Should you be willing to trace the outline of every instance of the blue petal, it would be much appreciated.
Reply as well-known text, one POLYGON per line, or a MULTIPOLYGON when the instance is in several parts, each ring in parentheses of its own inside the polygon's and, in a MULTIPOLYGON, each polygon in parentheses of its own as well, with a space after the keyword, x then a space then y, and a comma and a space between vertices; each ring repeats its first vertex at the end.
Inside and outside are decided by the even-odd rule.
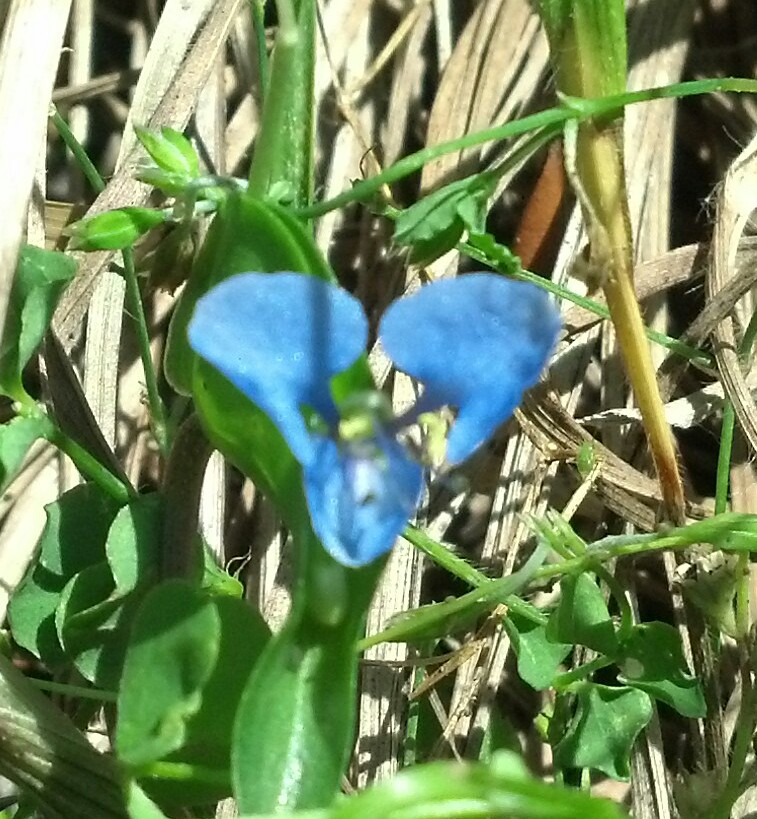
POLYGON ((543 290, 534 285, 509 280, 495 274, 477 273, 432 283, 412 295, 394 302, 385 313, 379 329, 385 350, 396 366, 424 384, 426 392, 421 400, 424 410, 446 404, 457 408, 458 414, 448 440, 447 459, 452 465, 465 460, 509 417, 521 401, 523 392, 536 382, 552 351, 561 325, 559 314, 543 290))
POLYGON ((243 273, 221 282, 198 301, 188 331, 189 342, 193 350, 215 367, 271 418, 300 462, 306 466, 314 456, 313 436, 307 428, 301 412, 303 404, 313 408, 332 425, 338 419, 329 388, 330 378, 348 368, 364 350, 367 337, 367 321, 359 302, 343 289, 315 277, 296 273, 243 273))
POLYGON ((358 567, 368 564, 389 551, 415 510, 420 494, 422 482, 422 468, 416 463, 409 460, 403 448, 393 439, 383 435, 373 439, 340 443, 325 438, 319 439, 317 456, 305 471, 305 488, 313 527, 327 551, 341 564, 350 567, 358 567))

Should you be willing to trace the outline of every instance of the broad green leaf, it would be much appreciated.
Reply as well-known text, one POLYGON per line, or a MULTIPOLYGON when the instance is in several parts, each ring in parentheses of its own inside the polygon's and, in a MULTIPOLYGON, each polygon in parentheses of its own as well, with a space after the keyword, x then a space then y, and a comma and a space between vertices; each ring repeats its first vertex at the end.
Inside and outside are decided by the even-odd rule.
POLYGON ((282 630, 269 641, 245 687, 235 721, 232 752, 232 774, 235 796, 242 812, 275 811, 282 805, 299 809, 331 805, 338 791, 354 742, 358 660, 355 644, 365 628, 365 616, 384 564, 380 561, 355 571, 336 564, 321 547, 311 529, 294 532, 300 574, 296 580, 292 611, 282 630), (341 611, 341 620, 330 625, 323 621, 324 602, 341 611))
POLYGON ((700 682, 690 674, 684 657, 679 634, 673 626, 660 622, 651 622, 634 626, 629 636, 621 645, 618 661, 621 671, 618 679, 625 684, 641 690, 671 706, 684 716, 692 718, 700 718, 706 715, 707 710, 700 682))
POLYGON ((617 648, 617 639, 613 622, 601 591, 592 574, 582 573, 576 576, 566 576, 560 582, 561 596, 559 604, 550 617, 546 635, 557 643, 584 645, 607 656, 613 656, 617 648))
MULTIPOLYGON (((199 711, 186 720, 184 738, 181 747, 166 757, 168 762, 192 765, 221 773, 226 772, 225 785, 205 783, 200 775, 195 781, 179 782, 154 776, 142 779, 142 783, 147 792, 163 804, 198 804, 216 800, 231 795, 229 773, 233 726, 240 700, 255 663, 270 637, 270 632, 258 611, 242 600, 225 597, 209 599, 220 624, 220 641, 213 669, 203 687, 199 711)), ((151 665, 150 649, 132 644, 129 653, 129 679, 134 680, 141 678, 140 664, 151 665)), ((156 591, 155 600, 161 596, 156 591)))
POLYGON ((187 741, 181 755, 182 760, 221 766, 229 765, 232 728, 238 704, 254 665, 270 637, 270 631, 258 610, 252 607, 245 601, 228 597, 210 598, 220 624, 220 642, 216 663, 203 691, 203 706, 188 725, 187 741))
POLYGON ((274 424, 220 373, 203 361, 198 361, 195 379, 195 403, 211 442, 242 472, 252 478, 262 491, 274 500, 287 525, 295 526, 297 519, 308 515, 301 484, 300 468, 274 424))
POLYGON ((55 620, 59 641, 66 655, 74 664, 83 677, 104 689, 114 689, 118 687, 134 607, 137 602, 136 598, 121 597, 116 593, 109 565, 104 561, 85 568, 68 582, 61 595, 55 614, 55 620))
POLYGON ((45 436, 49 428, 47 420, 44 416, 19 416, 0 426, 0 492, 4 491, 16 475, 22 464, 29 450, 36 440, 45 436))
POLYGON ((55 612, 64 588, 71 578, 86 567, 102 561, 105 555, 105 540, 111 524, 118 510, 118 504, 94 485, 85 483, 70 490, 45 508, 47 520, 38 545, 38 557, 11 598, 9 612, 12 633, 16 642, 52 666, 64 658, 55 627, 55 612))
POLYGON ((37 349, 50 323, 52 316, 62 292, 75 275, 76 263, 69 257, 61 253, 45 250, 25 244, 21 251, 11 291, 10 302, 0 349, 0 392, 20 400, 25 394, 21 382, 23 370, 37 349))
MULTIPOLYGON (((300 518, 308 518, 302 490, 300 469, 278 431, 268 418, 209 364, 197 358, 188 346, 186 328, 197 299, 213 285, 234 274, 251 270, 264 272, 295 271, 333 281, 334 275, 302 224, 282 207, 247 196, 230 194, 217 213, 172 320, 166 350, 165 371, 174 388, 181 392, 192 388, 198 411, 211 442, 244 473, 252 477, 275 502, 290 528, 300 529, 300 518)), ((333 392, 337 401, 355 390, 365 390, 373 385, 365 360, 361 360, 333 381, 333 392)))
MULTIPOLYGON (((164 546, 163 515, 163 498, 157 493, 149 493, 138 497, 118 512, 108 533, 105 548, 107 559, 112 572, 118 594, 122 596, 134 590, 145 591, 157 582, 160 576, 161 557, 164 546)), ((207 545, 198 534, 192 566, 203 588, 214 594, 241 597, 242 591, 240 583, 218 567, 207 545)))
POLYGON ((424 197, 418 202, 400 213, 397 219, 393 239, 396 244, 413 246, 412 258, 419 263, 428 263, 454 247, 466 230, 475 233, 483 233, 487 202, 496 184, 496 178, 480 174, 451 183, 424 197))
POLYGON ((166 221, 167 217, 165 213, 159 210, 136 207, 125 207, 84 218, 65 229, 72 237, 70 248, 85 251, 123 249, 132 245, 143 235, 153 228, 166 221))
POLYGON ((135 126, 134 130, 139 140, 158 167, 164 171, 184 177, 187 182, 200 175, 199 159, 191 143, 181 132, 169 127, 162 127, 160 132, 152 131, 140 126, 135 126))
POLYGON ((107 537, 105 548, 117 592, 122 596, 140 586, 145 587, 157 582, 159 574, 161 547, 163 534, 162 530, 163 514, 161 496, 155 493, 140 496, 119 511, 113 522, 107 537))
POLYGON ((637 736, 648 723, 652 715, 652 702, 647 694, 635 688, 621 687, 611 687, 585 682, 578 687, 576 711, 566 734, 554 749, 556 763, 562 768, 584 768, 598 770, 615 779, 627 780, 630 774, 629 759, 633 744, 637 736))
POLYGON ((555 642, 548 638, 546 625, 541 625, 511 610, 504 619, 504 625, 511 640, 517 657, 518 674, 528 684, 536 690, 542 690, 550 687, 562 662, 571 651, 573 645, 555 642))
POLYGON ((126 765, 137 769, 179 750, 186 740, 189 723, 202 707, 203 690, 211 677, 220 652, 221 624, 217 610, 208 596, 184 581, 169 581, 152 590, 144 599, 134 623, 130 642, 125 659, 118 703, 119 716, 115 740, 116 755, 126 765))

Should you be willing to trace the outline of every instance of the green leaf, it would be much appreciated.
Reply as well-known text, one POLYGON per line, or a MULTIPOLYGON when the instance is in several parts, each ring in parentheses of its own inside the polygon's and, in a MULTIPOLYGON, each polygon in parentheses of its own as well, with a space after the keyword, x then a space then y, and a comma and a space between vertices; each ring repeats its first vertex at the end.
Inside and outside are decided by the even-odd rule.
POLYGON ((134 126, 135 133, 143 146, 160 169, 169 173, 184 177, 187 182, 200 175, 199 159, 191 143, 181 132, 169 127, 162 127, 160 132, 152 131, 140 126, 134 126))
POLYGON ((52 316, 62 292, 75 275, 76 263, 69 257, 61 253, 45 250, 24 244, 21 251, 11 291, 10 302, 0 349, 0 391, 20 401, 25 395, 21 381, 23 370, 37 349, 50 323, 52 316))
MULTIPOLYGON (((232 746, 232 773, 235 796, 242 812, 274 810, 276 805, 287 804, 302 809, 328 805, 333 801, 344 773, 354 739, 355 698, 357 685, 356 638, 364 623, 363 611, 371 595, 360 594, 352 597, 351 618, 328 632, 311 626, 307 612, 298 612, 271 641, 247 682, 237 713, 232 746)), ((373 565, 364 585, 369 589, 381 572, 373 565)))
POLYGON ((496 178, 480 174, 456 181, 424 197, 418 202, 400 213, 397 219, 393 238, 395 243, 402 246, 409 245, 413 247, 412 259, 419 263, 429 263, 454 247, 466 230, 475 233, 483 233, 486 216, 487 201, 496 184, 496 178))
POLYGON ((9 613, 12 633, 16 642, 51 665, 61 662, 63 656, 55 625, 55 611, 67 582, 82 569, 104 560, 106 535, 119 507, 117 503, 92 484, 84 484, 71 489, 45 508, 47 520, 38 545, 39 555, 10 600, 9 613))
POLYGON ((706 716, 707 708, 699 681, 689 673, 682 649, 680 636, 673 626, 660 622, 651 622, 634 626, 629 636, 621 645, 618 661, 621 670, 620 681, 628 685, 641 690, 672 707, 685 717, 700 718, 706 716))
POLYGON ((167 819, 164 813, 157 807, 133 780, 126 785, 126 791, 127 803, 126 807, 129 819, 167 819))
MULTIPOLYGON (((201 776, 188 782, 160 779, 158 773, 142 780, 145 790, 162 804, 199 804, 217 800, 231 794, 229 773, 233 726, 240 700, 254 666, 270 637, 270 632, 258 611, 240 599, 224 598, 208 599, 220 624, 218 653, 211 673, 203 687, 199 710, 186 720, 184 737, 180 748, 166 757, 168 762, 199 766, 206 770, 226 772, 225 785, 206 784, 201 776)), ((126 684, 142 678, 144 665, 152 664, 149 648, 132 644, 128 655, 126 684)), ((180 597, 171 592, 169 604, 180 597)), ((150 605, 160 596, 157 592, 150 605)))
POLYGON ((598 770, 615 779, 627 780, 630 774, 629 759, 633 744, 637 736, 648 723, 652 715, 652 702, 647 694, 635 688, 621 687, 610 687, 587 682, 580 684, 577 693, 577 709, 566 734, 554 749, 556 763, 562 768, 585 768, 598 770))
POLYGON ((211 677, 220 652, 221 625, 217 610, 210 599, 198 589, 183 581, 169 581, 154 589, 145 597, 133 625, 132 637, 125 660, 118 704, 119 717, 115 740, 116 751, 120 760, 130 767, 137 768, 161 759, 181 748, 187 737, 189 721, 200 711, 204 689, 211 677))
POLYGON ((71 660, 84 678, 105 689, 117 689, 129 634, 131 619, 137 599, 120 597, 115 591, 113 579, 108 564, 104 561, 85 568, 71 579, 63 590, 55 614, 55 620, 59 640, 67 657, 71 660))
POLYGON ((541 625, 511 610, 504 619, 504 625, 511 640, 517 657, 518 674, 528 684, 536 690, 542 690, 550 687, 562 662, 572 649, 572 645, 553 641, 548 638, 546 625, 541 625))
POLYGON ((107 537, 105 550, 117 591, 121 596, 137 588, 150 586, 158 581, 163 533, 162 529, 163 517, 162 498, 156 492, 140 496, 119 511, 114 520, 107 537))
POLYGON ((601 591, 597 585, 593 576, 588 573, 583 573, 576 576, 566 576, 560 582, 561 596, 559 604, 550 617, 547 632, 548 637, 556 642, 583 645, 612 658, 617 649, 617 639, 613 622, 601 591))
MULTIPOLYGON (((203 425, 212 443, 243 472, 251 477, 276 503, 289 528, 300 529, 300 519, 308 517, 301 484, 301 470, 273 423, 238 390, 209 364, 197 358, 188 346, 186 329, 197 299, 212 286, 234 274, 250 270, 273 273, 283 270, 293 271, 333 281, 334 275, 302 224, 282 207, 246 195, 232 194, 223 202, 208 232, 207 237, 171 322, 166 351, 165 372, 173 387, 180 392, 192 390, 203 425)), ((361 360, 334 380, 333 391, 338 401, 351 392, 372 388, 373 383, 365 360, 361 360)))
POLYGON ((229 766, 232 729, 239 701, 254 666, 270 637, 270 631, 258 610, 252 607, 245 601, 228 597, 208 598, 215 611, 220 624, 220 640, 217 659, 213 671, 206 684, 203 694, 203 706, 188 725, 187 737, 182 754, 182 760, 221 766, 229 766))
MULTIPOLYGON (((135 590, 145 591, 159 580, 164 541, 163 520, 163 497, 157 493, 149 493, 138 497, 118 512, 108 533, 105 548, 107 559, 112 572, 118 594, 122 596, 135 590)), ((198 535, 192 567, 203 588, 214 594, 242 597, 242 588, 240 583, 216 565, 215 560, 208 547, 198 535)))
POLYGON ((693 576, 685 578, 680 587, 687 602, 692 603, 702 611, 711 627, 738 640, 739 630, 736 621, 736 604, 735 599, 740 585, 743 570, 740 558, 736 554, 726 555, 718 551, 710 551, 708 554, 696 560, 693 576))
POLYGON ((125 207, 82 219, 66 228, 65 232, 72 235, 71 248, 85 251, 122 249, 131 246, 143 235, 153 228, 163 223, 168 217, 164 212, 148 208, 132 207, 125 207))
POLYGON ((45 436, 49 428, 48 420, 43 415, 37 416, 19 416, 4 424, 0 425, 0 492, 4 492, 20 468, 29 450, 36 440, 45 436))

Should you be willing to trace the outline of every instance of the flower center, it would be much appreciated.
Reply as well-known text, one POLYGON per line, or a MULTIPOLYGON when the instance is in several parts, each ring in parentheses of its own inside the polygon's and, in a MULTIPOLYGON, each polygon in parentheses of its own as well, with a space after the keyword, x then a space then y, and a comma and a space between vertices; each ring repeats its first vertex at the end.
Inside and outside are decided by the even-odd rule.
POLYGON ((347 443, 374 439, 382 431, 393 416, 389 400, 381 391, 365 391, 353 394, 344 400, 338 407, 340 419, 338 425, 338 439, 342 442, 347 443))

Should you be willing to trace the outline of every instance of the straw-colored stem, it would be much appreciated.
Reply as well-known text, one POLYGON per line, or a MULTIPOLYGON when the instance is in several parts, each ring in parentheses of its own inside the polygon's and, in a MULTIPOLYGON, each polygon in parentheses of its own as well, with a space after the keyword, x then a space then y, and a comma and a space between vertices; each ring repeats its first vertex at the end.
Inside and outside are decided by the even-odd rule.
POLYGON ((595 273, 604 292, 628 378, 638 405, 660 483, 667 518, 679 526, 685 519, 684 495, 672 432, 667 422, 633 281, 632 233, 627 202, 620 131, 614 124, 589 123, 578 127, 574 147, 574 183, 584 206, 591 246, 591 257, 595 273))

